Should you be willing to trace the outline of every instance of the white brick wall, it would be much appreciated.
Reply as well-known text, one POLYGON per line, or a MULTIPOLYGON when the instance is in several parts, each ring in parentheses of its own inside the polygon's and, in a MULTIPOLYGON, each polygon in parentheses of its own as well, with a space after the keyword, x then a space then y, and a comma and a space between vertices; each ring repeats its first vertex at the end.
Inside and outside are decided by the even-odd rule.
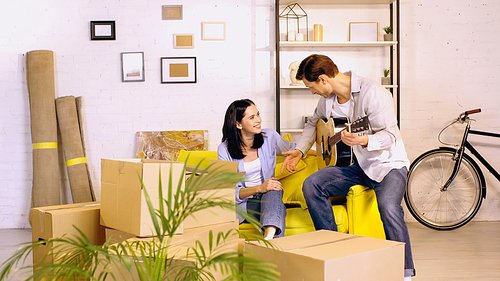
POLYGON ((93 184, 99 198, 101 158, 122 158, 135 156, 135 132, 150 130, 175 130, 198 129, 208 130, 210 149, 215 150, 220 140, 223 115, 230 102, 240 98, 251 98, 257 103, 267 126, 274 127, 274 73, 269 66, 273 64, 273 1, 169 1, 165 3, 157 1, 70 1, 47 1, 11 1, 3 6, 0 18, 0 30, 3 38, 0 42, 0 105, 0 185, 3 191, 0 200, 0 228, 30 227, 27 218, 30 205, 32 181, 32 164, 29 101, 26 87, 24 54, 30 50, 49 49, 55 52, 56 96, 74 95, 83 97, 83 120, 87 153, 93 184), (160 57, 190 56, 197 57, 198 82, 194 84, 160 84, 160 57), (145 83, 121 83, 120 52, 140 51, 145 53, 145 83), (90 41, 90 20, 116 20, 116 41, 90 41), (226 41, 201 41, 202 21, 226 21, 226 41), (179 21, 161 21, 161 4, 182 4, 184 20, 179 21), (195 49, 173 49, 173 33, 193 33, 195 37, 195 49))
MULTIPOLYGON (((235 99, 246 97, 253 99, 259 107, 266 127, 274 127, 273 0, 173 1, 166 3, 155 1, 110 0, 94 1, 20 1, 4 2, 0 14, 0 139, 0 186, 2 193, 0 200, 0 228, 30 227, 27 220, 31 194, 32 166, 29 103, 26 86, 24 53, 37 49, 49 49, 55 51, 56 96, 74 95, 83 97, 83 113, 86 145, 93 184, 99 195, 101 158, 135 157, 135 131, 200 129, 209 130, 210 149, 215 149, 220 141, 223 115, 229 103, 235 99), (196 56, 198 61, 198 84, 160 84, 160 60, 161 56, 196 56), (120 72, 120 52, 141 51, 145 53, 146 81, 139 83, 122 83, 120 72), (90 41, 89 21, 116 19, 117 41, 90 41), (227 40, 221 42, 201 41, 201 21, 225 21, 227 25, 227 40), (161 4, 182 4, 184 8, 184 21, 161 21, 161 4), (172 49, 173 33, 195 33, 195 48, 191 50, 172 49)), ((484 113, 477 115, 477 128, 500 132, 497 94, 498 82, 499 41, 497 37, 500 27, 494 20, 500 16, 500 3, 494 0, 487 0, 475 3, 463 0, 431 1, 401 0, 402 42, 402 130, 410 160, 424 151, 438 145, 436 137, 440 129, 460 112, 470 108, 481 107, 484 113)), ((500 220, 500 185, 485 171, 489 185, 487 198, 477 218, 481 220, 500 220)), ((500 161, 495 158, 495 150, 479 147, 491 159, 492 164, 500 169, 500 161)))
MULTIPOLYGON (((492 0, 482 1, 426 1, 401 0, 402 42, 402 88, 402 119, 401 124, 403 135, 410 160, 427 150, 438 146, 437 135, 442 128, 460 113, 470 109, 482 108, 483 112, 472 117, 477 120, 473 128, 500 133, 500 110, 500 102, 497 91, 499 87, 500 59, 500 40, 494 35, 500 33, 500 25, 495 21, 500 15, 500 2, 492 0)), ((487 182, 487 197, 475 219, 479 220, 500 220, 500 183, 482 166, 487 182)), ((469 139, 494 167, 500 170, 499 148, 500 140, 472 135, 469 139), (487 143, 494 144, 488 147, 487 143)), ((460 139, 460 128, 446 130, 447 140, 460 139)))

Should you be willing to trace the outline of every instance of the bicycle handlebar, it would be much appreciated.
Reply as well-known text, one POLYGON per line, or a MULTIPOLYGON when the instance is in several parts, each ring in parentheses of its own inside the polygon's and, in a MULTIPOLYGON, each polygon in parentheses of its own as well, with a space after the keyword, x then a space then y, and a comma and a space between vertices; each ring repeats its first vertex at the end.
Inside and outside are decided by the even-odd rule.
POLYGON ((468 115, 471 114, 480 113, 481 111, 481 110, 479 107, 478 109, 470 110, 465 112, 464 114, 468 115))
POLYGON ((476 109, 465 111, 465 112, 460 114, 458 119, 457 120, 461 122, 465 122, 468 117, 468 115, 478 113, 482 112, 481 111, 481 109, 479 108, 477 109, 476 109))

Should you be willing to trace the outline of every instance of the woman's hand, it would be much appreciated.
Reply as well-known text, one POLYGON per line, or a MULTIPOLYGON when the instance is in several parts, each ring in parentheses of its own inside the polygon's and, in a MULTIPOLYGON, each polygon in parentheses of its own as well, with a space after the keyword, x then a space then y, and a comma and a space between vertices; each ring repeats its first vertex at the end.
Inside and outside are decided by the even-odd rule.
POLYGON ((260 187, 256 190, 260 193, 264 193, 268 191, 273 190, 279 191, 282 190, 282 186, 280 182, 275 178, 271 178, 267 180, 262 184, 258 186, 260 187))

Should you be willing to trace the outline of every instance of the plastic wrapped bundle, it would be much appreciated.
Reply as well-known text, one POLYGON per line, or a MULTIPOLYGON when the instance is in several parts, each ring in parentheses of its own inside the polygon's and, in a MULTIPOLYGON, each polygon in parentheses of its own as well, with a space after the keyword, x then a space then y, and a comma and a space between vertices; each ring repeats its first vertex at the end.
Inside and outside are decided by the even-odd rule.
POLYGON ((208 140, 207 142, 208 135, 207 131, 201 130, 192 130, 188 131, 167 131, 145 132, 136 132, 136 157, 139 158, 163 160, 170 160, 172 156, 174 160, 176 160, 181 149, 189 151, 202 151, 207 149, 208 145, 208 140))

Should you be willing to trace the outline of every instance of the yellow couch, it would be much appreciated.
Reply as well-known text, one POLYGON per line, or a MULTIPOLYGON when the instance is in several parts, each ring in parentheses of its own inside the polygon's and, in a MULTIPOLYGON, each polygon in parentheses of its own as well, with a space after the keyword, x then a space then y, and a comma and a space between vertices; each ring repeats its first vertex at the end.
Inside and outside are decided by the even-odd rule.
MULTIPOLYGON (((336 204, 332 206, 339 232, 349 233, 356 235, 385 239, 385 235, 378 208, 374 191, 364 186, 357 185, 352 187, 346 197, 346 202, 343 204, 336 204)), ((277 165, 275 174, 282 184, 283 188, 283 201, 287 207, 286 225, 285 236, 308 232, 315 230, 306 205, 304 197, 302 193, 302 183, 308 176, 318 170, 316 156, 314 155, 309 155, 301 160, 297 166, 297 171, 291 173, 287 171, 281 173, 281 164, 285 158, 281 156, 277 156, 277 165)), ((217 151, 188 151, 182 150, 179 155, 178 161, 185 162, 188 154, 189 156, 188 165, 196 165, 201 161, 200 167, 207 167, 210 163, 210 159, 217 159, 217 151)), ((240 225, 240 230, 249 233, 259 233, 249 224, 244 223, 240 225)))

